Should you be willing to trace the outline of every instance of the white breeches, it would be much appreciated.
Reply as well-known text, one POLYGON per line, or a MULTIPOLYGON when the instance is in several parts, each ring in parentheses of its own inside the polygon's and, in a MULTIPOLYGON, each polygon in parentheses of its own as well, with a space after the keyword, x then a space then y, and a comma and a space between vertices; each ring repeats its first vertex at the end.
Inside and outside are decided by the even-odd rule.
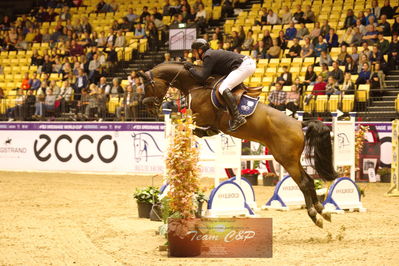
POLYGON ((221 84, 219 88, 219 91, 222 95, 225 89, 232 89, 241 83, 247 78, 249 77, 255 72, 256 68, 256 62, 252 58, 246 57, 238 68, 232 71, 224 80, 221 84))

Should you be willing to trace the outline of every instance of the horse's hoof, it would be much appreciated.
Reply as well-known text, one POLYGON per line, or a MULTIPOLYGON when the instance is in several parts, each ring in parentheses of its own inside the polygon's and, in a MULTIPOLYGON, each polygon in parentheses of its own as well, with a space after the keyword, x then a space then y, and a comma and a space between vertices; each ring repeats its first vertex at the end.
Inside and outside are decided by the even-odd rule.
POLYGON ((318 218, 315 223, 318 227, 323 228, 323 220, 320 218, 318 218))
POLYGON ((331 219, 331 213, 322 213, 322 217, 329 222, 333 221, 331 219))

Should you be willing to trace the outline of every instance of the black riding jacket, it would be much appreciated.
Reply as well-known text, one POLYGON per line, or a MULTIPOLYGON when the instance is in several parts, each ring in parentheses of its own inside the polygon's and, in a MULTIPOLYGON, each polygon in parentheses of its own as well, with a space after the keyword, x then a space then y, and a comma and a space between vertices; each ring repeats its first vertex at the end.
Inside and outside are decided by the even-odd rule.
POLYGON ((202 56, 203 63, 202 68, 190 68, 189 70, 192 75, 197 79, 202 82, 206 80, 209 76, 214 75, 223 75, 221 76, 227 75, 234 70, 238 68, 243 61, 244 55, 238 54, 233 52, 222 50, 218 50, 208 49, 202 56))

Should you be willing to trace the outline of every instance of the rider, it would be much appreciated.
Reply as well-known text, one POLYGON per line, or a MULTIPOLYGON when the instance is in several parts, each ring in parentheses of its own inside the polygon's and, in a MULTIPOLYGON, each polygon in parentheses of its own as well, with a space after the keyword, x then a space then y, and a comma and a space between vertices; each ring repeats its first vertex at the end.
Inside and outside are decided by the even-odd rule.
POLYGON ((255 72, 256 64, 254 60, 247 56, 224 50, 215 50, 211 49, 207 41, 203 39, 198 39, 193 42, 191 47, 194 55, 197 59, 201 59, 203 62, 203 68, 194 68, 193 64, 186 62, 184 66, 194 77, 203 82, 210 76, 215 74, 224 76, 228 75, 221 84, 219 88, 219 91, 223 98, 227 106, 229 112, 232 117, 232 121, 230 121, 230 131, 234 131, 247 122, 246 119, 239 113, 235 97, 231 92, 232 89, 241 83, 255 72))

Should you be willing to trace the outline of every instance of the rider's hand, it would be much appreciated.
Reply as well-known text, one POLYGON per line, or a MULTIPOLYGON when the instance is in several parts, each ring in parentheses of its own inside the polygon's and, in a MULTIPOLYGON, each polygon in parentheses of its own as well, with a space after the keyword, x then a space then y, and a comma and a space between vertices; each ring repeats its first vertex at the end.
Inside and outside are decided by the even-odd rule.
POLYGON ((184 68, 188 70, 193 67, 193 64, 189 62, 184 62, 184 68))

